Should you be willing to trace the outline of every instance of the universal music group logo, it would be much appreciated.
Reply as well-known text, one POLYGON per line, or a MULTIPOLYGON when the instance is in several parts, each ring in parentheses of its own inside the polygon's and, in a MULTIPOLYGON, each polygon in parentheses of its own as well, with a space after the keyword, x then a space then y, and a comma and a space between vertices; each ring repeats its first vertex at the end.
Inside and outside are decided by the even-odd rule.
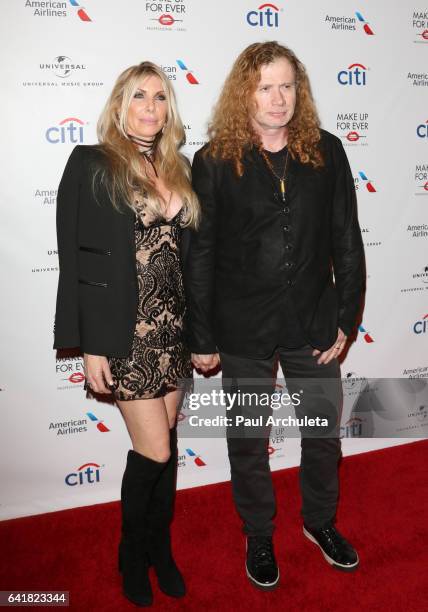
POLYGON ((65 54, 61 54, 38 62, 38 71, 32 70, 29 78, 22 82, 23 87, 60 88, 97 88, 102 87, 104 83, 93 76, 94 72, 88 74, 88 69, 87 65, 81 58, 71 57, 65 54))

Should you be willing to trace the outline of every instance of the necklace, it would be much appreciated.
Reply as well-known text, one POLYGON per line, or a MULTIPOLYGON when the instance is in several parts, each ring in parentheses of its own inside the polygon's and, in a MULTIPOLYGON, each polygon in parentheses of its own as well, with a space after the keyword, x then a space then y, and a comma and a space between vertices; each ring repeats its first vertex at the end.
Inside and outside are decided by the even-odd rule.
POLYGON ((286 186, 286 175, 289 157, 289 152, 287 147, 286 159, 285 157, 285 163, 283 171, 282 176, 280 176, 276 173, 274 169, 271 161, 266 154, 264 150, 261 149, 261 154, 267 165, 269 169, 276 178, 280 181, 280 185, 281 197, 282 201, 285 202, 286 186))
POLYGON ((154 172, 156 177, 159 177, 154 163, 155 152, 155 148, 157 143, 157 135, 150 139, 146 139, 129 134, 127 134, 128 138, 137 146, 141 156, 150 164, 154 172))
POLYGON ((139 137, 129 134, 127 134, 129 139, 142 149, 140 152, 148 156, 152 156, 154 153, 155 144, 156 140, 156 135, 152 138, 147 139, 139 137))

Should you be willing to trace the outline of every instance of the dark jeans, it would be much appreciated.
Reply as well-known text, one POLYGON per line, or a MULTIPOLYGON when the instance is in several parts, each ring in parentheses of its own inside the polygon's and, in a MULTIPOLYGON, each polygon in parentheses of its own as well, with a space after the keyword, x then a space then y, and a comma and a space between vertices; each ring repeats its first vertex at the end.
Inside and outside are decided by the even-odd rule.
MULTIPOLYGON (((289 394, 299 393, 304 400, 301 405, 295 407, 295 418, 301 418, 306 414, 312 417, 318 415, 322 417, 329 416, 329 422, 337 426, 327 430, 323 437, 314 437, 309 428, 301 428, 301 445, 300 484, 302 499, 301 513, 306 526, 316 529, 334 520, 338 495, 338 462, 341 455, 341 447, 338 432, 342 402, 342 389, 339 363, 336 358, 327 364, 317 365, 317 357, 312 356, 313 348, 307 345, 300 348, 289 349, 280 347, 267 359, 253 359, 220 353, 224 390, 229 392, 245 386, 245 391, 265 392, 274 390, 276 362, 278 357, 285 377, 289 394), (327 394, 330 401, 323 401, 327 394), (238 379, 246 379, 243 385, 238 379)), ((234 427, 229 427, 227 431, 228 452, 230 461, 233 496, 235 504, 244 524, 244 533, 254 535, 271 535, 274 529, 275 500, 270 470, 268 448, 270 427, 260 427, 255 438, 254 427, 248 435, 234 427)), ((250 417, 262 414, 264 418, 272 414, 270 406, 241 406, 231 409, 229 416, 237 414, 250 417)))

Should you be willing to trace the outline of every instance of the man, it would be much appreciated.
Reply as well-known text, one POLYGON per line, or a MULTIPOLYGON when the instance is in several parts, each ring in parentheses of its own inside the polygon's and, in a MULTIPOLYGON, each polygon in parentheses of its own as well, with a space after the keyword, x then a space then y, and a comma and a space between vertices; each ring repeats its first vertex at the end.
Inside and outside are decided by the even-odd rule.
MULTIPOLYGON (((333 405, 312 394, 310 381, 329 382, 335 400, 329 423, 340 420, 341 379, 338 358, 355 323, 364 283, 364 259, 362 241, 357 218, 354 183, 341 140, 320 128, 305 69, 292 51, 275 42, 252 44, 239 55, 223 87, 209 131, 210 142, 194 156, 193 185, 203 207, 200 229, 192 235, 185 277, 189 315, 189 338, 195 367, 206 373, 221 363, 225 387, 236 389, 238 379, 252 379, 259 392, 258 381, 272 379, 276 358, 280 363, 290 391, 304 391, 308 396, 295 413, 318 415, 333 405)), ((267 436, 236 435, 231 428, 227 439, 234 499, 247 536, 246 572, 252 584, 267 590, 277 587, 279 574, 272 543, 275 503, 269 466, 267 436)), ((300 475, 304 535, 320 547, 325 559, 337 569, 355 570, 359 562, 357 553, 334 526, 338 489, 339 436, 303 436, 300 475)), ((255 410, 266 417, 270 411, 259 405, 255 410)), ((252 415, 251 409, 240 406, 239 411, 252 415)))

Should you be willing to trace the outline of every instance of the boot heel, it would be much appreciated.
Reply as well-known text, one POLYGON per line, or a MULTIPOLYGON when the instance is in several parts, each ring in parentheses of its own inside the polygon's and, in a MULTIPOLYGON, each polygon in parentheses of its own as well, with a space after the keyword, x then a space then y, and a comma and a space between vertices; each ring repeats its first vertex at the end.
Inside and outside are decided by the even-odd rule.
POLYGON ((152 533, 149 542, 150 542, 149 555, 152 554, 152 564, 155 570, 160 590, 167 595, 171 597, 178 598, 185 596, 186 592, 186 586, 182 575, 176 564, 172 555, 170 538, 169 533, 169 528, 165 528, 163 532, 152 533))
POLYGON ((122 572, 123 593, 128 600, 139 606, 150 606, 153 602, 153 595, 148 572, 148 565, 146 561, 145 556, 140 553, 141 542, 137 540, 128 544, 123 544, 119 553, 119 562, 122 572))

